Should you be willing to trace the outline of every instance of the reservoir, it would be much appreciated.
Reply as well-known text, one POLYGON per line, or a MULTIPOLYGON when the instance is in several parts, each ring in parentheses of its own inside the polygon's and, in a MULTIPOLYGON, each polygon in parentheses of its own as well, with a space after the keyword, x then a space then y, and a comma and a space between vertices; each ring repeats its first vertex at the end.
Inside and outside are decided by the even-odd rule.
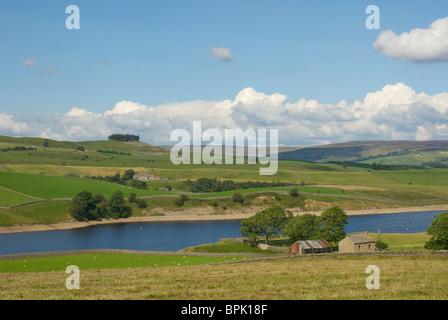
MULTIPOLYGON (((0 255, 22 253, 57 251, 91 249, 118 249, 164 251, 177 251, 187 247, 210 243, 219 242, 220 238, 240 237, 240 221, 206 221, 202 222, 149 222, 109 224, 92 226, 84 228, 4 234, 0 234, 0 255)), ((382 233, 410 233, 425 232, 435 216, 444 211, 427 211, 423 212, 415 212, 384 214, 349 216, 345 231, 346 233, 366 231, 377 232, 379 224, 382 233)))

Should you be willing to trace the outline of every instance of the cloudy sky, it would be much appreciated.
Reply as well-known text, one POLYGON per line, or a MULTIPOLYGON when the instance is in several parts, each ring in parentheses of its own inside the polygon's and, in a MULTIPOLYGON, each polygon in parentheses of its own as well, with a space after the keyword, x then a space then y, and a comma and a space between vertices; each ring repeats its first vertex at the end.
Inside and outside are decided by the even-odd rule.
POLYGON ((254 0, 201 1, 183 0, 146 1, 60 0, 30 1, 18 0, 0 2, 0 135, 31 136, 77 141, 105 139, 112 133, 139 134, 142 141, 158 145, 169 144, 171 130, 183 128, 191 131, 192 121, 201 120, 203 130, 233 128, 278 129, 280 145, 303 146, 357 140, 448 140, 448 1, 374 1, 379 9, 380 29, 368 29, 365 24, 371 13, 365 10, 372 2, 358 0, 346 1, 254 0), (80 29, 66 29, 66 8, 73 4, 79 7, 80 29))

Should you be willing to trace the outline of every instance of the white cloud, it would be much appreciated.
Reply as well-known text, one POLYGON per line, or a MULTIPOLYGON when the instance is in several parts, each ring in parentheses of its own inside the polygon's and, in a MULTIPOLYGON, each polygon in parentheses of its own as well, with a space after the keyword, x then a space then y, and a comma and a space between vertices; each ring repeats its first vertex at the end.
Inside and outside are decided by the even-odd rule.
POLYGON ((54 66, 50 64, 44 69, 41 69, 39 73, 39 75, 44 76, 53 76, 59 73, 59 70, 54 66))
POLYGON ((433 62, 448 61, 448 17, 434 21, 427 29, 416 28, 398 35, 390 30, 384 31, 379 34, 376 41, 373 44, 374 49, 378 52, 386 55, 391 58, 396 58, 410 62, 433 62))
POLYGON ((229 48, 218 47, 214 46, 215 47, 211 47, 210 49, 212 56, 213 57, 222 61, 227 62, 231 61, 231 52, 229 48))
POLYGON ((36 63, 35 59, 27 58, 28 59, 24 59, 21 64, 26 67, 31 67, 35 65, 36 63))
POLYGON ((175 129, 185 129, 192 133, 192 122, 201 119, 203 132, 208 129, 217 129, 223 132, 226 128, 235 129, 279 129, 279 144, 284 145, 314 145, 326 142, 340 142, 356 140, 432 140, 445 139, 448 135, 448 92, 432 95, 417 92, 412 88, 402 83, 392 84, 386 85, 378 91, 367 93, 363 99, 348 103, 344 99, 335 104, 323 104, 315 100, 300 99, 295 102, 287 102, 287 96, 279 93, 267 94, 248 87, 242 90, 233 98, 220 101, 190 101, 151 106, 129 101, 120 101, 103 113, 94 113, 76 106, 64 114, 43 115, 21 114, 0 114, 0 134, 38 136, 62 140, 72 140, 76 141, 106 139, 111 133, 122 133, 139 134, 142 141, 158 145, 170 144, 170 133, 175 129))

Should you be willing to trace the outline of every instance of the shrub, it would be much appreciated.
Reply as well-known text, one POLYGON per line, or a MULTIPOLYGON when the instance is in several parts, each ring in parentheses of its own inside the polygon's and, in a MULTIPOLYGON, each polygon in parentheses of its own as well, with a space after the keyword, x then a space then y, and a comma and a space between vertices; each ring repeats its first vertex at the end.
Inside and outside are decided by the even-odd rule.
POLYGON ((136 201, 137 206, 140 208, 145 208, 147 207, 147 203, 144 199, 138 198, 136 201))
POLYGON ((297 188, 294 188, 289 191, 289 195, 293 197, 298 197, 299 194, 297 188))
POLYGON ((377 240, 375 243, 376 248, 379 250, 386 250, 388 247, 388 245, 384 242, 380 240, 377 240))
POLYGON ((177 198, 176 198, 174 203, 179 207, 183 206, 185 202, 189 200, 187 195, 182 194, 184 195, 182 195, 177 198))
POLYGON ((234 202, 238 203, 242 203, 244 200, 241 194, 237 193, 234 193, 232 197, 234 202))
POLYGON ((130 193, 128 199, 128 201, 132 203, 136 203, 137 199, 136 197, 136 193, 130 193))

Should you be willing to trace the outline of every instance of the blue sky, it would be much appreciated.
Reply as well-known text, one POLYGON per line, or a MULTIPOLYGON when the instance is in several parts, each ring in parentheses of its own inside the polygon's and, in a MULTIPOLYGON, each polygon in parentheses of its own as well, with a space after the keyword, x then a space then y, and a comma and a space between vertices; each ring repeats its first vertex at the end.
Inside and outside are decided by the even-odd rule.
MULTIPOLYGON (((391 30, 398 34, 417 28, 426 28, 433 22, 448 16, 448 2, 444 1, 274 1, 231 0, 225 1, 136 1, 63 1, 59 0, 31 1, 16 0, 0 3, 0 112, 14 117, 16 122, 25 114, 65 114, 74 108, 102 114, 121 101, 131 101, 151 108, 177 102, 234 100, 238 93, 249 87, 268 96, 277 93, 287 96, 283 103, 294 103, 301 99, 315 99, 321 104, 336 104, 342 100, 352 103, 389 84, 404 83, 415 91, 433 95, 448 91, 448 62, 410 62, 390 57, 375 50, 372 45, 382 31, 391 30), (65 29, 65 8, 72 3, 80 8, 80 30, 65 29), (371 4, 379 6, 381 19, 380 30, 369 30, 365 27, 366 7, 371 4), (210 47, 228 48, 231 53, 230 61, 223 61, 212 56, 210 47), (23 64, 27 59, 32 62, 27 67, 23 64)), ((12 134, 12 129, 2 128, 0 123, 0 134, 12 134)))

